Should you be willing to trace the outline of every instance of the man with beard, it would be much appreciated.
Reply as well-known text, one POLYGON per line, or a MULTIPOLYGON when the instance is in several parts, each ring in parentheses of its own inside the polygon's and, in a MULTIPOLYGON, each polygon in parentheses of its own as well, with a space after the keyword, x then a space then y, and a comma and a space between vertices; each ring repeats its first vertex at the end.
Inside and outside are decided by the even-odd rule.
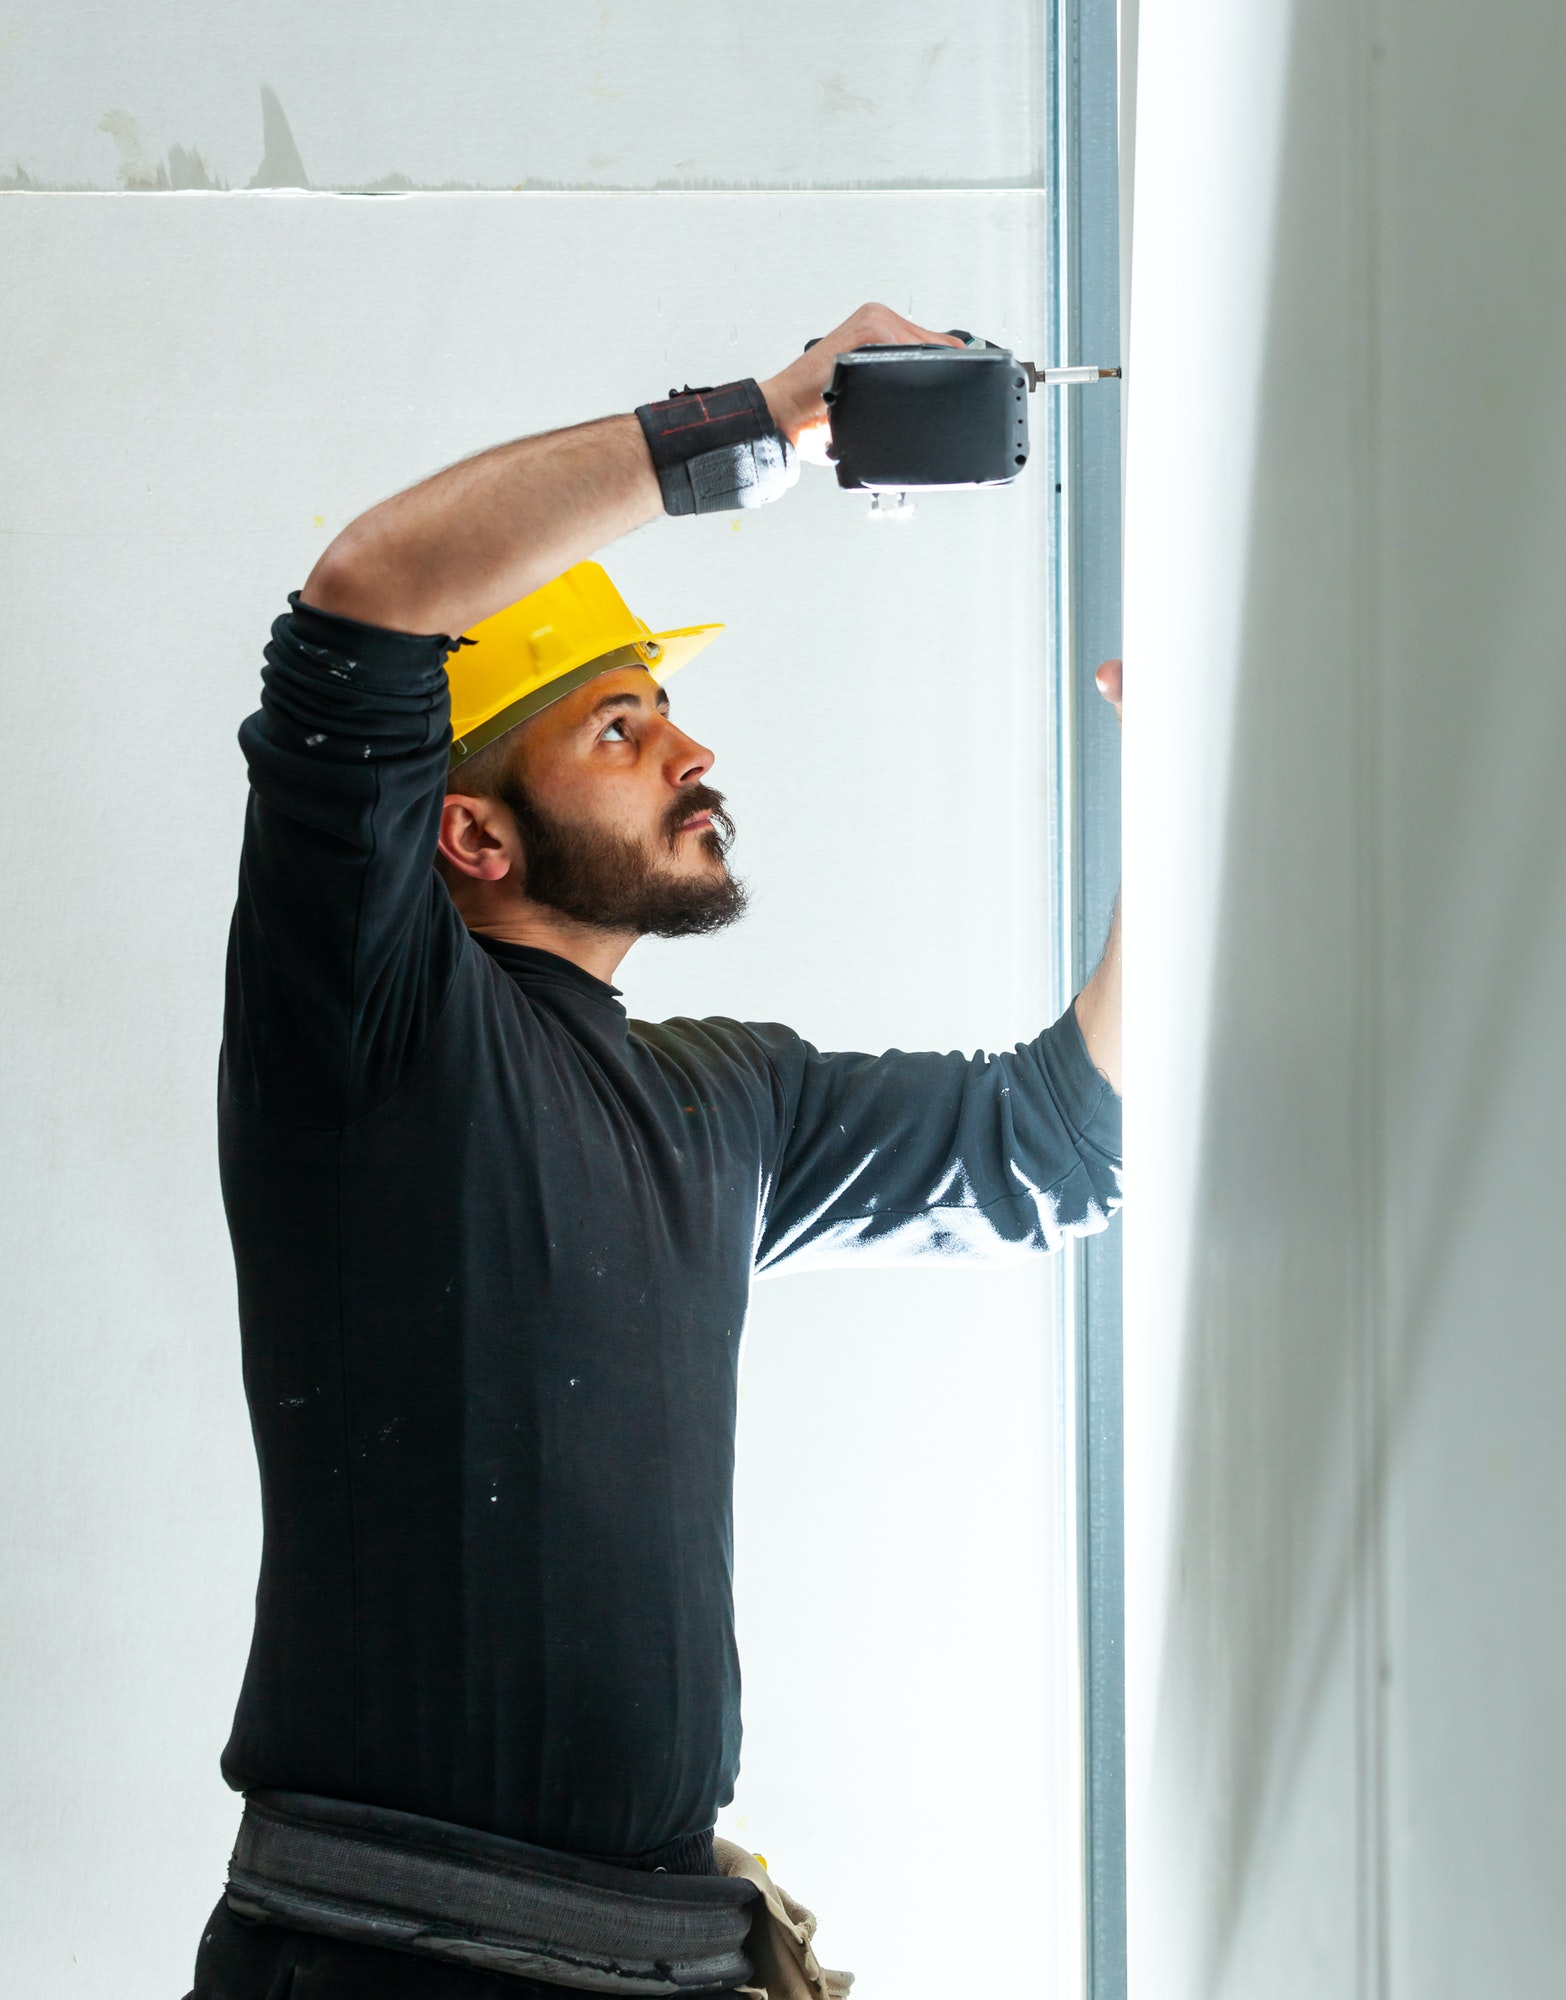
POLYGON ((757 503, 792 483, 795 449, 820 442, 833 356, 862 343, 942 339, 872 305, 779 374, 495 448, 375 507, 337 538, 272 632, 261 707, 240 732, 252 782, 230 956, 220 1101, 223 1185, 236 1256, 246 1383, 262 1474, 265 1538, 252 1653, 223 1770, 248 1801, 228 1891, 202 1938, 193 2000, 540 2000, 563 1989, 724 1993, 744 1984, 753 1887, 718 1874, 712 1828, 738 1769, 739 1707, 731 1596, 731 1495, 737 1358, 752 1274, 814 1255, 1014 1256, 1102 1226, 1119 1194, 1119 979, 1116 947, 1069 1013, 1034 1042, 999 1056, 819 1054, 784 1027, 722 1020, 629 1023, 610 980, 637 936, 693 936, 735 920, 745 900, 725 861, 732 827, 708 776, 714 757, 677 727, 660 680, 711 632, 650 634, 587 556, 658 514, 757 503))

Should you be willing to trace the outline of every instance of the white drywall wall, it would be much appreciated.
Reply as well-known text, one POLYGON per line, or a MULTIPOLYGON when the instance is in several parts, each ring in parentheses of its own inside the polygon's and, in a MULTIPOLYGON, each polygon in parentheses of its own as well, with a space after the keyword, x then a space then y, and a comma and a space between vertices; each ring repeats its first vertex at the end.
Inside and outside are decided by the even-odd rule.
POLYGON ((1566 13, 1509 0, 1481 10, 1442 0, 1141 0, 1127 542, 1127 899, 1131 908, 1127 1357, 1132 1984, 1138 2000, 1358 1995, 1393 2000, 1554 1995, 1566 1957, 1566 1742, 1558 1724, 1566 1494, 1566 1244, 1559 1225, 1565 1107, 1566 881, 1560 774, 1566 739, 1566 408, 1554 359, 1566 334, 1566 251, 1560 220, 1566 13))
POLYGON ((803 0, 768 10, 742 0, 605 0, 583 7, 544 0, 224 0, 165 0, 153 11, 94 0, 64 8, 45 0, 14 0, 0 33, 0 185, 89 188, 475 186, 1004 186, 1040 184, 1044 171, 1043 16, 1024 0, 907 0, 895 7, 803 0))
MULTIPOLYGON (((961 319, 1035 353, 1042 321, 1043 203, 1018 195, 0 196, 0 253, 16 306, 0 319, 0 424, 9 440, 0 547, 8 614, 0 658, 4 1100, 0 1496, 7 1532, 0 1844, 0 1986, 35 1999, 169 2000, 182 1991, 238 1816, 216 1770, 247 1646, 258 1527, 211 1127, 223 957, 244 790, 233 730, 254 702, 265 631, 332 532, 379 495, 487 441, 620 407, 675 382, 769 370, 867 294, 940 324, 961 319)), ((821 1911, 827 1960, 856 1968, 866 1998, 1005 1989, 1020 1936, 1037 1957, 1077 1924, 1056 1821, 1071 1799, 1058 1650, 1051 1273, 798 1276, 759 1288, 746 1361, 737 1560, 749 1727, 741 1795, 727 1823, 821 1911)), ((764 514, 655 525, 608 557, 630 601, 654 620, 726 618, 729 631, 671 691, 735 805, 755 913, 729 937, 633 954, 624 979, 633 1009, 781 1017, 825 1045, 1006 1046, 1044 1021, 1050 980, 1043 480, 984 495, 930 497, 907 527, 878 525, 823 472, 764 514)))

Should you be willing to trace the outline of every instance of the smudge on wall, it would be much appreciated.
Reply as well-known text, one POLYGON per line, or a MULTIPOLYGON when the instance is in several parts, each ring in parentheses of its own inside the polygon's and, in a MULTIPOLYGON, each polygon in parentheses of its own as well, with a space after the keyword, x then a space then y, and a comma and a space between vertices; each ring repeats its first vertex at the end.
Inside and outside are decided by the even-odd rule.
POLYGON ((798 0, 789 15, 790 60, 756 49, 751 9, 735 0, 683 0, 676 38, 663 0, 612 0, 585 15, 547 0, 451 0, 438 12, 412 0, 263 1, 245 10, 214 10, 197 0, 163 0, 151 16, 116 10, 83 35, 79 17, 44 0, 13 0, 0 69, 0 183, 13 191, 151 191, 307 187, 345 191, 493 189, 999 188, 1045 184, 1042 11, 1026 0, 904 0, 898 9, 842 9, 836 0, 798 0))

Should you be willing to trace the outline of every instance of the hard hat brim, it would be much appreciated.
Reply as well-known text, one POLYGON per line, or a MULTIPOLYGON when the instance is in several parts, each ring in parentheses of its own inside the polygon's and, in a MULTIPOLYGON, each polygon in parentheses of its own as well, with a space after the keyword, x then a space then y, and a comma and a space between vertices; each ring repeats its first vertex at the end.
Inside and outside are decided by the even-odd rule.
POLYGON ((647 638, 617 648, 530 689, 527 693, 487 718, 469 724, 460 736, 453 735, 448 770, 455 771, 476 753, 586 683, 608 672, 630 667, 646 671, 660 686, 706 647, 724 628, 720 622, 650 634, 647 638))

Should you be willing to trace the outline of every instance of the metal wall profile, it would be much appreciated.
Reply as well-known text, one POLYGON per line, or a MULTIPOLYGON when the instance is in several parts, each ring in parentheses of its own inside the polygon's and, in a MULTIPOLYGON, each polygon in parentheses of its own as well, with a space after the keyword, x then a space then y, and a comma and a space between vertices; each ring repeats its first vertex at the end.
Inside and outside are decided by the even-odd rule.
MULTIPOLYGON (((1072 1447, 1075 1585, 1080 1674, 1084 1988, 1089 2000, 1124 2000, 1127 1990, 1124 1639, 1124 1537, 1120 1230, 1118 1220, 1107 1233, 1075 1246, 1063 1282, 1072 1447)), ((1103 946, 1120 877, 1120 764, 1117 726, 1093 681, 1099 661, 1119 654, 1121 629, 1121 384, 1056 391, 1051 415, 1055 666, 1060 727, 1057 836, 1063 889, 1060 958, 1074 992, 1090 973, 1103 946)), ((1057 362, 1113 364, 1121 360, 1119 226, 1118 18, 1115 0, 1053 0, 1048 21, 1052 223, 1051 358, 1057 362)))

